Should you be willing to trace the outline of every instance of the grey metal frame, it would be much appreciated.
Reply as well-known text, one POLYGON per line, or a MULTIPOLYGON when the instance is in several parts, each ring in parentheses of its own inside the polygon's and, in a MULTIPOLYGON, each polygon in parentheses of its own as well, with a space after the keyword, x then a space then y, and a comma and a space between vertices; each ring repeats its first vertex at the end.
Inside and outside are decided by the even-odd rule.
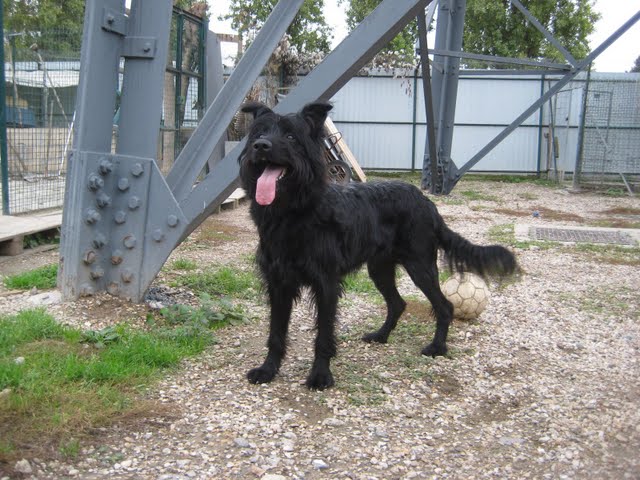
POLYGON ((437 24, 435 49, 430 51, 434 55, 433 82, 434 97, 439 98, 440 111, 435 104, 437 115, 435 127, 440 132, 437 137, 439 176, 432 185, 429 156, 426 150, 423 167, 422 186, 434 192, 446 194, 450 192, 461 178, 466 173, 545 103, 592 63, 599 55, 624 33, 640 20, 640 10, 584 59, 577 61, 537 20, 518 0, 510 0, 525 16, 563 55, 569 64, 565 65, 552 62, 486 56, 461 51, 462 31, 451 24, 457 17, 452 13, 456 8, 465 9, 466 0, 441 0, 441 9, 437 24), (528 66, 543 67, 543 70, 514 70, 514 74, 522 73, 544 75, 559 74, 563 77, 490 141, 459 169, 450 157, 453 128, 453 116, 455 112, 455 99, 457 92, 458 70, 446 61, 451 58, 465 58, 491 61, 497 63, 508 63, 528 66), (441 131, 444 127, 445 133, 441 131))
MULTIPOLYGON (((280 1, 224 86, 214 100, 165 180, 155 162, 161 108, 163 77, 166 65, 172 6, 172 0, 133 0, 130 14, 125 16, 123 0, 87 0, 86 7, 74 145, 67 182, 61 244, 60 290, 67 299, 106 290, 115 295, 139 301, 174 248, 210 214, 214 211, 238 184, 238 158, 244 142, 221 159, 220 144, 228 125, 277 44, 302 4, 303 0, 280 1), (119 136, 114 155, 111 153, 112 127, 120 57, 125 57, 124 85, 121 103, 119 136), (210 171, 199 183, 195 182, 207 164, 210 171)), ((459 170, 450 158, 454 116, 466 0, 440 0, 432 81, 424 86, 426 92, 432 86, 433 96, 430 142, 424 149, 438 152, 424 155, 430 172, 437 172, 432 191, 447 194, 462 175, 552 95, 571 79, 640 17, 640 12, 586 59, 574 65, 564 78, 459 170), (438 156, 433 171, 430 157, 438 156)), ((385 0, 274 109, 279 112, 293 111, 318 98, 328 100, 412 19, 423 14, 431 0, 385 0)), ((422 45, 426 46, 426 24, 420 19, 422 45)), ((541 67, 550 68, 556 65, 539 63, 541 67)))

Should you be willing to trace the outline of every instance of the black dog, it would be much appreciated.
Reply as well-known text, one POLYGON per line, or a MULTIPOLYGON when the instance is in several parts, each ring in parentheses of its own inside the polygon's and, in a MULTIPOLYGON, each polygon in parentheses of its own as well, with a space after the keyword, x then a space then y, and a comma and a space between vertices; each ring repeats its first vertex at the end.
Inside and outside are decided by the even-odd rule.
POLYGON ((516 270, 515 257, 502 246, 479 246, 472 244, 448 228, 433 203, 414 186, 400 182, 355 183, 344 186, 329 183, 322 141, 324 122, 331 105, 324 103, 313 103, 305 106, 300 113, 280 116, 262 104, 252 103, 244 106, 241 111, 253 114, 254 118, 246 145, 240 156, 240 175, 243 186, 251 200, 250 210, 260 237, 257 259, 270 301, 271 313, 268 353, 263 365, 247 372, 250 383, 269 383, 278 372, 286 349, 286 340, 292 306, 299 297, 303 285, 311 288, 317 308, 317 333, 314 362, 306 383, 308 388, 322 390, 334 384, 329 361, 336 353, 335 326, 337 305, 343 277, 366 263, 370 276, 387 303, 387 318, 380 329, 365 336, 364 341, 385 343, 406 306, 395 285, 395 268, 400 263, 431 302, 437 321, 435 337, 421 352, 429 357, 447 353, 446 339, 454 308, 441 292, 438 281, 437 254, 439 248, 444 249, 450 260, 450 265, 460 271, 507 274, 516 270))

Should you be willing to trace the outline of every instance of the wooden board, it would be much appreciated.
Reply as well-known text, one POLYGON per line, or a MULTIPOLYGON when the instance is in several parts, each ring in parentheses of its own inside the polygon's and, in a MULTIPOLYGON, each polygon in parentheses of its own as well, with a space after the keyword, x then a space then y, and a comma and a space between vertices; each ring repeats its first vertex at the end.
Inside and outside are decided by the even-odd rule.
POLYGON ((336 136, 337 140, 336 145, 351 167, 357 178, 362 182, 366 182, 366 176, 355 157, 330 118, 328 116, 325 122, 325 127, 330 135, 336 136))
POLYGON ((23 251, 23 240, 25 236, 58 228, 61 224, 62 220, 62 213, 58 211, 47 215, 29 216, 0 216, 0 255, 5 255, 12 256, 21 254, 23 251))

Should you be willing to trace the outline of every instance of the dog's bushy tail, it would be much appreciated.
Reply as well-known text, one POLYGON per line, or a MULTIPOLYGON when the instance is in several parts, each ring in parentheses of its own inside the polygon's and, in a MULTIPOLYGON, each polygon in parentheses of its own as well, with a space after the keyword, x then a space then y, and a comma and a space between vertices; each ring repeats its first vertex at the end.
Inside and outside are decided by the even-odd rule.
POLYGON ((442 218, 437 234, 441 246, 447 254, 450 270, 460 272, 473 272, 481 276, 507 276, 517 271, 518 267, 514 254, 504 247, 499 245, 481 246, 472 243, 447 227, 442 218))

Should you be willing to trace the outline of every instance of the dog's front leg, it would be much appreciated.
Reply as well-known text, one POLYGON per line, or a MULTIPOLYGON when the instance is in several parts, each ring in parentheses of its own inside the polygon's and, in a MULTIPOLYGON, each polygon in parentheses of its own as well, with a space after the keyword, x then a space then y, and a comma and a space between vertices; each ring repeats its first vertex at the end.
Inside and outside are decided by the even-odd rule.
POLYGON ((339 292, 338 281, 334 282, 327 282, 314 287, 314 291, 317 305, 317 335, 315 345, 315 356, 313 365, 309 375, 306 381, 306 385, 309 389, 316 390, 323 390, 334 385, 334 381, 333 376, 330 370, 330 360, 336 353, 335 327, 337 306, 339 292))
POLYGON ((279 289, 269 288, 269 293, 271 310, 270 327, 270 331, 267 344, 268 350, 267 356, 262 366, 252 369, 248 372, 247 377, 250 383, 258 384, 270 382, 278 372, 282 361, 286 353, 286 345, 288 329, 292 307, 295 296, 295 292, 284 289, 279 289))

